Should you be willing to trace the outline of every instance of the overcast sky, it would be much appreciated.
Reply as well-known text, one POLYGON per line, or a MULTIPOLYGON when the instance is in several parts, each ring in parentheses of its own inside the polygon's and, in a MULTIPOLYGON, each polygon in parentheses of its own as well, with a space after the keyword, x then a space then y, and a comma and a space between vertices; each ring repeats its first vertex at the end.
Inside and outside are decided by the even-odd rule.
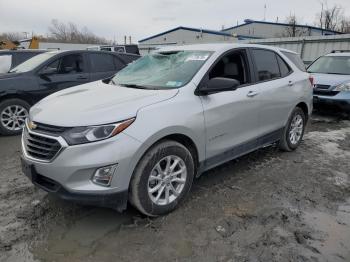
MULTIPOLYGON (((97 35, 105 37, 111 40, 116 37, 117 41, 121 41, 124 35, 131 35, 134 40, 139 40, 143 38, 181 25, 185 26, 219 30, 222 26, 229 27, 242 22, 247 18, 258 20, 263 20, 265 2, 267 7, 266 16, 266 21, 276 21, 278 16, 280 22, 285 22, 285 17, 294 12, 301 23, 314 24, 316 13, 321 10, 320 0, 268 0, 264 1, 252 0, 237 1, 231 0, 146 0, 142 1, 130 0, 19 0, 12 1, 6 0, 0 0, 0 32, 33 32, 37 34, 46 34, 51 20, 56 19, 63 22, 74 22, 80 27, 85 26, 97 35)), ((350 0, 328 0, 328 5, 333 6, 334 4, 341 5, 344 9, 346 16, 350 17, 350 0)))

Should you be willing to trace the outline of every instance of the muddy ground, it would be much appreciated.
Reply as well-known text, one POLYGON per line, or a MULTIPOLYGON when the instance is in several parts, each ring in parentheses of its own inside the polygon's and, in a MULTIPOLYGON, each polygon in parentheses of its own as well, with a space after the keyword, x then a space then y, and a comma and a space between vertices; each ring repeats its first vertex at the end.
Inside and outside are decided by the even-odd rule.
POLYGON ((154 219, 145 218, 132 208, 121 214, 112 210, 90 207, 84 207, 60 200, 34 187, 20 172, 20 137, 0 137, 0 261, 189 261, 350 261, 350 121, 340 115, 314 114, 303 142, 299 149, 291 153, 282 153, 275 147, 265 148, 207 172, 195 182, 191 194, 181 207, 169 215, 154 219))

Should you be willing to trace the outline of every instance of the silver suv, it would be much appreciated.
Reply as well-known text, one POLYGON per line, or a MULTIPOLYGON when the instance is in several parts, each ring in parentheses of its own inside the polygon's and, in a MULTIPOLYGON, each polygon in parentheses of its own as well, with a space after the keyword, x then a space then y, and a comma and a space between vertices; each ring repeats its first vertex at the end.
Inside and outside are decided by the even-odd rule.
POLYGON ((280 148, 287 151, 295 150, 301 142, 308 117, 312 110, 312 87, 308 74, 299 69, 289 57, 300 58, 290 51, 265 46, 229 44, 213 44, 170 47, 136 60, 110 79, 82 85, 58 92, 43 99, 31 109, 22 136, 22 171, 39 187, 66 199, 88 204, 111 207, 120 211, 125 209, 128 201, 141 212, 149 216, 157 216, 172 211, 182 202, 190 190, 194 178, 207 170, 252 151, 279 141, 280 148))

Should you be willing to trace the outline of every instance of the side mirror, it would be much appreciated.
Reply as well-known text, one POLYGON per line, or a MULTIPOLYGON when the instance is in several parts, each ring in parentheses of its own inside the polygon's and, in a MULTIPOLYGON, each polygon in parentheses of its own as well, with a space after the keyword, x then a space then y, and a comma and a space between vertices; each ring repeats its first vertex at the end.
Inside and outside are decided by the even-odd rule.
POLYGON ((199 89, 199 93, 203 95, 207 95, 213 93, 236 90, 240 84, 239 80, 234 79, 218 77, 210 79, 204 86, 203 86, 199 89))
POLYGON ((58 71, 57 70, 56 68, 47 67, 45 68, 44 69, 40 71, 40 75, 46 76, 54 74, 58 71))

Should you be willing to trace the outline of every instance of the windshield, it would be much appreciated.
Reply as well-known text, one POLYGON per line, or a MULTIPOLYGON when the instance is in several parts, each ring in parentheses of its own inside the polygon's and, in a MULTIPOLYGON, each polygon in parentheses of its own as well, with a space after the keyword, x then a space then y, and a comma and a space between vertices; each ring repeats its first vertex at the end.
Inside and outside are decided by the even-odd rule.
POLYGON ((112 82, 116 84, 138 88, 136 87, 155 89, 167 89, 178 88, 184 86, 192 79, 211 54, 209 51, 177 51, 171 52, 158 53, 147 55, 135 61, 116 74, 112 82))
POLYGON ((30 71, 34 69, 48 59, 57 54, 56 52, 51 52, 53 53, 47 52, 49 53, 43 53, 35 56, 18 65, 19 66, 15 67, 8 72, 12 73, 21 73, 30 71))
POLYGON ((308 69, 308 72, 313 73, 337 74, 348 75, 350 75, 350 56, 324 56, 315 61, 308 69))

